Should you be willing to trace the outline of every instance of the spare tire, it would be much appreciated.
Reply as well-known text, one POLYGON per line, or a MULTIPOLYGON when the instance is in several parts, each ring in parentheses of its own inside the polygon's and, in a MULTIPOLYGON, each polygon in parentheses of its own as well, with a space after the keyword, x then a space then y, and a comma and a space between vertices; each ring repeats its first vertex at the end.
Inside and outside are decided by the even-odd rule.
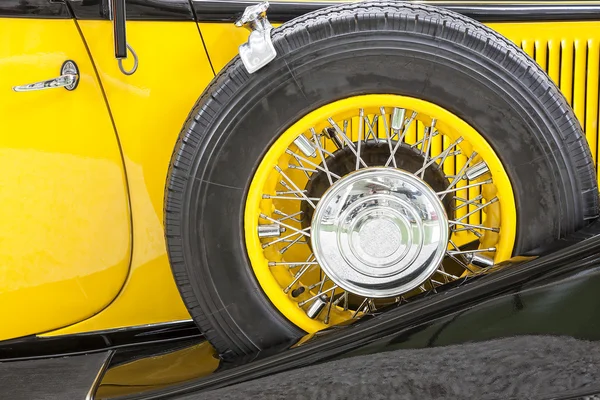
POLYGON ((255 74, 248 74, 238 56, 231 61, 203 93, 185 124, 174 151, 166 188, 165 225, 170 261, 180 292, 194 320, 213 345, 224 355, 248 354, 378 309, 381 305, 400 301, 413 294, 426 291, 574 232, 598 215, 598 190, 592 157, 579 123, 559 90, 537 64, 511 42, 481 24, 456 13, 424 5, 384 2, 337 5, 307 14, 281 26, 272 33, 278 57, 255 74))

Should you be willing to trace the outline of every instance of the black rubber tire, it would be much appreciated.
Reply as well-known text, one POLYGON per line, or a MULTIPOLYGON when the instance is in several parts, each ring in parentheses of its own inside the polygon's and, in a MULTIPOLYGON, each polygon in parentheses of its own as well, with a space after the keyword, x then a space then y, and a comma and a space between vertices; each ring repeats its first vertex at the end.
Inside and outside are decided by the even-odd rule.
POLYGON ((248 74, 238 57, 232 60, 205 91, 190 114, 175 148, 167 183, 165 214, 166 235, 170 260, 181 294, 192 316, 211 343, 225 356, 248 354, 300 336, 302 332, 277 311, 265 296, 253 275, 244 244, 243 219, 247 191, 254 172, 267 149, 283 131, 302 116, 323 105, 342 98, 366 93, 390 93, 418 97, 439 105, 459 116, 484 136, 498 154, 514 186, 518 217, 515 253, 522 253, 572 233, 598 214, 598 191, 592 158, 580 126, 562 94, 535 62, 508 40, 479 23, 456 13, 423 5, 386 2, 372 2, 341 5, 319 10, 296 19, 274 31, 273 40, 279 56, 268 65, 252 75, 248 74))

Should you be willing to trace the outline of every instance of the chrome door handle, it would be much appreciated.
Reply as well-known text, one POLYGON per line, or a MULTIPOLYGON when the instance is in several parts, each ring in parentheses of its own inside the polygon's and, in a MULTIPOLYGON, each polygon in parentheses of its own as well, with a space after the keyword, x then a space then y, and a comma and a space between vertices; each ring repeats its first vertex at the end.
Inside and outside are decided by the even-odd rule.
POLYGON ((78 69, 76 65, 73 61, 69 60, 63 63, 60 71, 61 75, 59 77, 29 84, 12 87, 15 92, 22 92, 42 90, 62 87, 70 91, 74 90, 77 86, 79 79, 78 69))

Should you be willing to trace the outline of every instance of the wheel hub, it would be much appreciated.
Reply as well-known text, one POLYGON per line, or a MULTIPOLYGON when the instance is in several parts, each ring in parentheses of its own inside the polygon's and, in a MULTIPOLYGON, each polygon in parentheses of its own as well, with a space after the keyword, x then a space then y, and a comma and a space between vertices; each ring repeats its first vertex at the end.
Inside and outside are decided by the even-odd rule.
POLYGON ((311 244, 318 263, 334 283, 347 291, 367 297, 380 298, 396 296, 407 292, 419 286, 436 271, 445 254, 449 237, 448 220, 444 206, 433 189, 420 179, 408 172, 398 169, 375 167, 352 172, 338 181, 323 195, 314 212, 311 225, 311 244))

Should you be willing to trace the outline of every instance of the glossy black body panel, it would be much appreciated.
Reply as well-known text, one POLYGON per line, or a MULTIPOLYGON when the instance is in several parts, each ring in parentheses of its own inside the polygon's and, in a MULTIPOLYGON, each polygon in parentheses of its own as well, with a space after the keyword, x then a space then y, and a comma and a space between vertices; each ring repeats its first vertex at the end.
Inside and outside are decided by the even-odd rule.
MULTIPOLYGON (((482 22, 511 21, 565 21, 600 20, 600 5, 591 5, 583 3, 568 5, 546 4, 542 5, 494 4, 490 2, 470 3, 451 2, 441 3, 432 3, 432 5, 442 7, 460 13, 482 22)), ((234 22, 242 13, 244 8, 255 3, 251 0, 191 0, 198 20, 202 22, 234 22)), ((341 3, 322 1, 313 2, 271 1, 268 16, 271 21, 285 22, 303 14, 325 7, 341 3)))
MULTIPOLYGON (((126 0, 126 8, 127 20, 170 21, 190 21, 194 20, 194 15, 189 0, 126 0)), ((67 0, 76 18, 86 20, 106 20, 110 19, 109 4, 110 0, 67 0)))
MULTIPOLYGON (((600 300, 600 236, 596 235, 547 256, 515 258, 496 272, 462 281, 438 293, 425 296, 349 326, 333 328, 319 333, 302 344, 272 349, 253 358, 221 363, 218 372, 208 377, 160 391, 153 395, 146 394, 143 399, 160 398, 210 390, 268 377, 273 374, 332 361, 341 360, 329 368, 334 371, 343 370, 353 357, 392 352, 399 358, 405 350, 411 354, 418 349, 437 349, 460 353, 461 346, 473 352, 473 363, 480 363, 479 351, 468 343, 486 343, 511 348, 511 342, 518 351, 509 357, 518 357, 520 353, 527 354, 527 347, 541 349, 558 345, 538 340, 540 336, 565 338, 565 346, 582 341, 597 343, 590 348, 600 348, 600 300)), ((600 384, 600 368, 595 370, 591 381, 577 381, 564 390, 572 391, 598 389, 592 384, 600 384)), ((572 357, 567 350, 561 357, 560 363, 575 362, 581 358, 581 353, 573 352, 572 357)), ((437 359, 417 352, 422 357, 420 362, 435 365, 437 359)), ((510 378, 505 370, 499 369, 494 379, 501 380, 510 378)), ((600 225, 596 224, 583 238, 594 232, 599 233, 600 225)), ((595 360, 600 366, 599 351, 595 360)), ((462 361, 469 365, 468 357, 462 361)))
POLYGON ((0 342, 0 362, 43 358, 48 357, 60 357, 85 353, 104 351, 112 349, 171 342, 191 339, 198 340, 202 339, 202 335, 193 322, 183 322, 160 324, 142 327, 125 328, 106 331, 51 337, 41 337, 31 336, 15 339, 0 342))
POLYGON ((66 19, 72 18, 64 1, 56 0, 0 0, 0 17, 33 18, 66 19))
MULTIPOLYGON (((483 22, 556 21, 600 20, 600 4, 579 3, 571 5, 565 5, 548 3, 538 5, 496 4, 489 2, 471 3, 450 2, 432 4, 446 8, 483 22)), ((246 7, 257 2, 250 0, 127 0, 127 20, 154 20, 173 21, 196 20, 200 22, 234 22, 241 14, 246 7)), ((324 1, 307 2, 289 1, 270 1, 269 19, 275 22, 285 22, 309 12, 339 3, 324 1)), ((67 0, 77 19, 109 19, 110 14, 108 4, 110 0, 67 0)), ((0 3, 0 16, 5 8, 15 16, 35 16, 35 12, 40 12, 42 6, 51 4, 55 13, 60 11, 68 18, 68 12, 63 5, 51 3, 50 0, 28 0, 26 4, 35 4, 39 9, 30 11, 23 5, 16 7, 23 0, 5 0, 0 3), (1 3, 11 3, 13 7, 1 3)))

